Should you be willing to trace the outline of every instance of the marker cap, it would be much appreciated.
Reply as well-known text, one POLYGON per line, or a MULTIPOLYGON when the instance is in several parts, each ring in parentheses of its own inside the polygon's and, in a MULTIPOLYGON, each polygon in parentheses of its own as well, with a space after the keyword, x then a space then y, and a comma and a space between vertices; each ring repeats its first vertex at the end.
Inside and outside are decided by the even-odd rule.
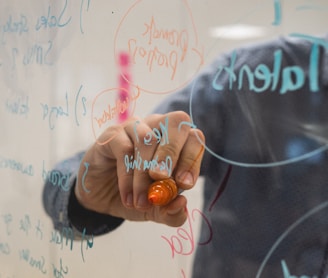
POLYGON ((170 178, 169 179, 161 180, 153 182, 150 186, 148 192, 148 199, 150 203, 154 205, 163 206, 167 204, 171 201, 176 197, 178 193, 178 189, 174 180, 170 178))

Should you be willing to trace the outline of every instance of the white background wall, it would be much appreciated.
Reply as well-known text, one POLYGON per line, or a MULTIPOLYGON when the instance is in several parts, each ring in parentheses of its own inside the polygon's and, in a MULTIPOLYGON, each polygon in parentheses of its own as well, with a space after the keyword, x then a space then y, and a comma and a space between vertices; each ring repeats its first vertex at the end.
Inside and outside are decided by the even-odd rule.
MULTIPOLYGON (((94 239, 94 246, 86 250, 85 242, 75 242, 73 247, 51 243, 53 231, 50 220, 44 213, 41 201, 43 181, 42 173, 51 169, 56 162, 85 148, 95 140, 92 128, 92 113, 101 113, 103 107, 97 103, 92 111, 95 98, 101 92, 118 87, 119 70, 114 55, 126 47, 128 39, 135 38, 142 42, 141 33, 153 15, 158 25, 163 29, 188 30, 190 49, 193 47, 204 54, 204 66, 216 55, 245 43, 268 39, 280 35, 295 33, 316 34, 326 32, 328 5, 325 0, 289 0, 281 1, 282 20, 278 26, 272 24, 277 17, 274 7, 275 0, 262 1, 258 0, 158 1, 145 0, 141 1, 70 0, 50 1, 33 0, 27 1, 11 0, 0 3, 0 156, 0 278, 53 277, 190 277, 194 253, 191 243, 197 243, 199 218, 184 225, 182 230, 149 223, 124 223, 116 232, 94 239), (258 36, 231 38, 234 33, 231 29, 218 30, 217 37, 213 37, 213 28, 243 24, 259 27, 262 33, 258 36), (171 249, 162 236, 169 238, 174 235, 181 239, 183 251, 190 251, 188 255, 176 255, 172 258, 171 249), (42 17, 49 18, 51 22, 68 23, 63 26, 38 26, 42 17), (10 161, 33 170, 30 175, 9 167, 10 161), (194 241, 184 240, 176 234, 182 232, 193 233, 194 241), (68 115, 56 115, 56 110, 69 108, 68 115), (61 261, 63 268, 60 276, 53 271, 60 270, 61 261), (32 262, 40 262, 39 266, 32 262)), ((134 115, 145 116, 167 95, 162 92, 172 91, 186 82, 197 70, 197 55, 190 50, 185 62, 179 66, 174 82, 169 79, 167 71, 154 69, 151 73, 146 66, 139 63, 131 66, 132 82, 144 89, 137 100, 134 115)), ((189 210, 201 209, 202 181, 189 195, 189 210)), ((162 41, 157 47, 165 47, 162 41)), ((143 47, 147 46, 143 40, 143 47)))

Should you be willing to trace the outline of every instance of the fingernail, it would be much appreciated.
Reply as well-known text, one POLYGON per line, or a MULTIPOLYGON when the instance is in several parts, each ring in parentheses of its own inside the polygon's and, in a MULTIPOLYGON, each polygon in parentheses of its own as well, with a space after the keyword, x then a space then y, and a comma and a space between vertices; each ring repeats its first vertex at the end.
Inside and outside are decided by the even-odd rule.
POLYGON ((150 206, 150 204, 147 198, 146 194, 141 194, 138 199, 137 202, 137 207, 140 208, 146 208, 150 206))
POLYGON ((126 197, 126 206, 131 207, 133 207, 133 194, 132 193, 128 193, 126 197))
POLYGON ((152 170, 161 176, 165 177, 169 177, 170 175, 170 174, 167 168, 160 165, 158 165, 152 170))
POLYGON ((186 171, 179 175, 178 180, 185 185, 190 186, 190 187, 194 185, 194 179, 192 174, 190 173, 192 172, 186 171))

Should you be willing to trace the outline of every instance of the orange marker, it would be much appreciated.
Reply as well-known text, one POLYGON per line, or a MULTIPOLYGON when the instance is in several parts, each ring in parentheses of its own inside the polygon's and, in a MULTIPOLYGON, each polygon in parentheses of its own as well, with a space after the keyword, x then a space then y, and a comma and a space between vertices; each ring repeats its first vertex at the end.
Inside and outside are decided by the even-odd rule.
POLYGON ((175 199, 178 194, 178 189, 174 180, 170 178, 166 179, 153 182, 150 186, 148 192, 148 199, 151 204, 159 206, 163 206, 167 204, 174 199, 175 199))

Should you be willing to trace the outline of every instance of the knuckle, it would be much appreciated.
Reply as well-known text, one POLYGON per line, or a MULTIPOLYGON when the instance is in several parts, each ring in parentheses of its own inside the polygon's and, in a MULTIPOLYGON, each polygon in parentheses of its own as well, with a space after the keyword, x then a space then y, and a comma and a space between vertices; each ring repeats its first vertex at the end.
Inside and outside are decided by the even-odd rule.
POLYGON ((204 143, 205 141, 205 136, 204 134, 200 129, 196 128, 195 129, 191 129, 189 134, 190 138, 192 138, 194 140, 201 141, 201 143, 204 143))
POLYGON ((158 150, 158 155, 159 159, 164 159, 162 158, 167 157, 169 156, 173 161, 177 160, 180 152, 180 148, 177 143, 173 142, 172 143, 170 142, 171 143, 164 146, 164 147, 158 150))
POLYGON ((181 122, 189 122, 191 121, 190 117, 186 112, 182 111, 175 111, 173 112, 172 113, 172 122, 177 126, 179 126, 181 122))

